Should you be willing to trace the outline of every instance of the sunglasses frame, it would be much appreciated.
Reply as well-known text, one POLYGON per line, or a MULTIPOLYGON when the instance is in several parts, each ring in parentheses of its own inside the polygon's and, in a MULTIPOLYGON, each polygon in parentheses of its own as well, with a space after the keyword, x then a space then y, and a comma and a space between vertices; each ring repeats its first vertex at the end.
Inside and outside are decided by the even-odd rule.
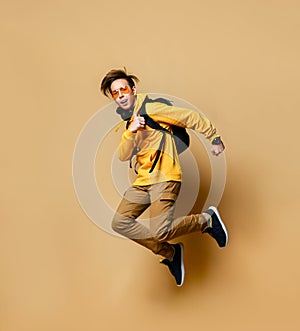
POLYGON ((122 94, 128 94, 132 91, 130 91, 130 86, 128 85, 124 86, 126 87, 122 87, 111 92, 113 98, 116 99, 119 97, 121 91, 122 94))

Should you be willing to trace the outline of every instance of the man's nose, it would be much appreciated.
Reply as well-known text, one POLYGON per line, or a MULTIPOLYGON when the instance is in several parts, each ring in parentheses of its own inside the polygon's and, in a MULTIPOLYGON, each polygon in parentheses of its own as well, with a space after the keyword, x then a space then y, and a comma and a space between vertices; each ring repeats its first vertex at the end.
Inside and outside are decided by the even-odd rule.
POLYGON ((119 90, 118 92, 119 98, 123 98, 124 97, 123 93, 119 90))

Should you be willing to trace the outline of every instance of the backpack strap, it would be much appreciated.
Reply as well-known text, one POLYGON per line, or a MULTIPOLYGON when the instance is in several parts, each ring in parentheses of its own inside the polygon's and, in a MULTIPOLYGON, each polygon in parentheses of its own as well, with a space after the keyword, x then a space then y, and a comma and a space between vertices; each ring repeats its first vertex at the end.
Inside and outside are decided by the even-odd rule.
MULTIPOLYGON (((144 117, 145 119, 145 124, 154 129, 162 132, 162 138, 158 149, 156 152, 155 158, 152 165, 151 169, 149 170, 150 174, 154 169, 161 155, 165 142, 166 138, 166 134, 172 134, 171 132, 163 127, 149 116, 146 111, 146 103, 159 102, 169 105, 173 105, 170 101, 163 98, 159 98, 154 100, 149 98, 150 97, 146 96, 138 112, 139 115, 144 117)), ((132 153, 130 160, 130 168, 133 168, 132 164, 132 160, 139 150, 138 148, 135 148, 132 153)), ((131 115, 129 119, 127 117, 126 129, 128 129, 129 125, 130 118, 131 118, 132 114, 131 115)), ((135 171, 137 173, 136 168, 135 171)))

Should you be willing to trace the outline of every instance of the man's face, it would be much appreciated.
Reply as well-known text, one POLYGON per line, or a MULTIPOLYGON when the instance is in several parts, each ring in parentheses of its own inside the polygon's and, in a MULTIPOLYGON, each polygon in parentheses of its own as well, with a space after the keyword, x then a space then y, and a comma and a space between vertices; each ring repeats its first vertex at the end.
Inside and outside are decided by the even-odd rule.
POLYGON ((110 85, 112 95, 115 101, 122 109, 127 110, 128 110, 134 107, 135 101, 136 88, 134 86, 132 89, 126 79, 117 79, 110 85))

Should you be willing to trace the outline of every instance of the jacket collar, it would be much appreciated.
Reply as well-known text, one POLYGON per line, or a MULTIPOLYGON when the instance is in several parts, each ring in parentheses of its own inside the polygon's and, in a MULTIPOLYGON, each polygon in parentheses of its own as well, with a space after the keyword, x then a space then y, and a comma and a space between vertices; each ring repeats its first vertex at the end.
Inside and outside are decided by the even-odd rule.
POLYGON ((137 94, 136 97, 135 104, 133 108, 128 110, 124 110, 120 107, 117 107, 116 111, 121 117, 124 121, 130 120, 132 117, 134 113, 138 113, 144 101, 147 96, 146 94, 137 94))

